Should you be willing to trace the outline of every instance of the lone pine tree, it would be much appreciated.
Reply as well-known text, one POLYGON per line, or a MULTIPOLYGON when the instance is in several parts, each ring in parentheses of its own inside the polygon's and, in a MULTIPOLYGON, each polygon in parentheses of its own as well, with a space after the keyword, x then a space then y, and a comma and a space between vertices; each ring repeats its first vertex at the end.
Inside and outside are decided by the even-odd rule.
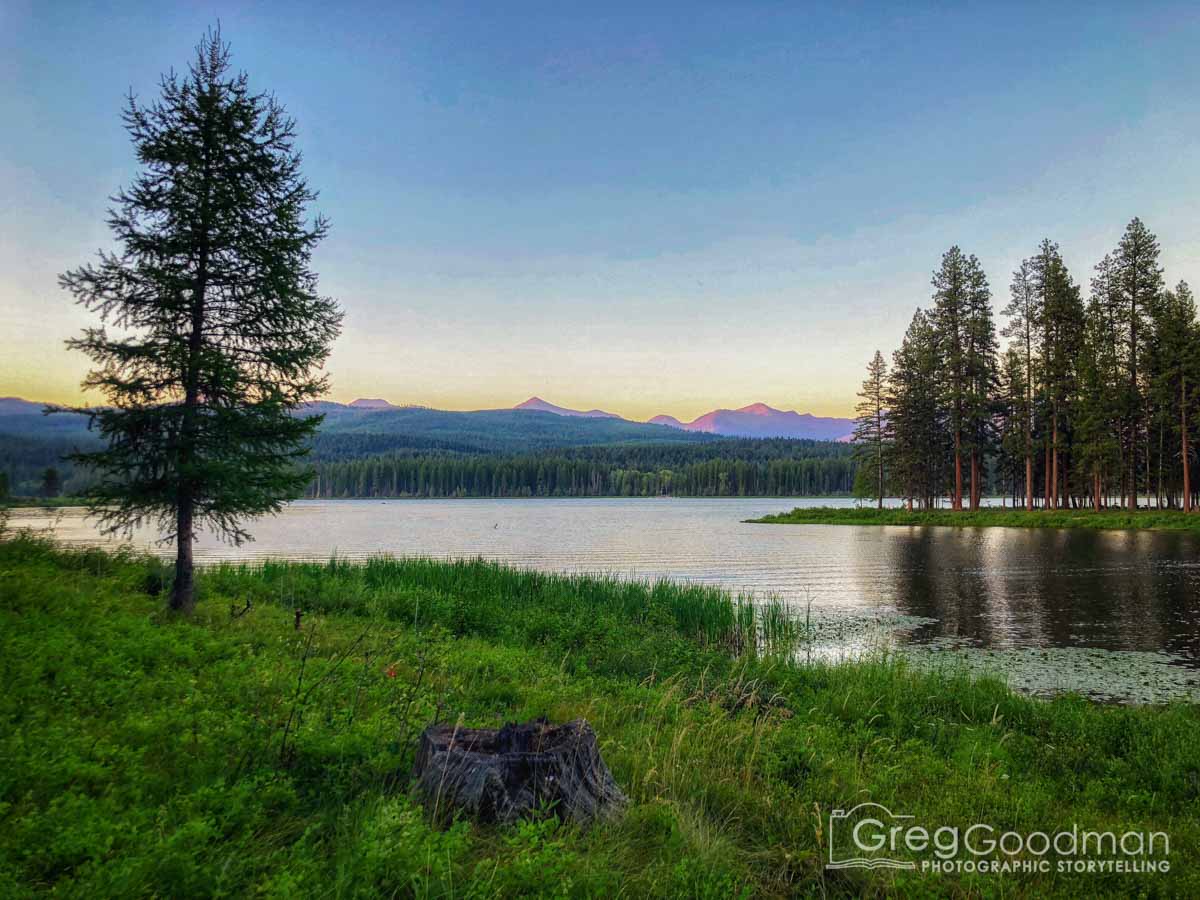
POLYGON ((131 95, 123 118, 142 168, 130 187, 116 194, 108 222, 121 250, 61 276, 61 285, 121 335, 92 327, 67 344, 88 354, 95 364, 83 387, 102 391, 107 405, 81 409, 106 440, 105 449, 76 455, 99 478, 89 498, 106 531, 127 530, 147 520, 159 523, 177 548, 171 607, 186 612, 194 607, 193 540, 201 524, 236 544, 250 537, 241 525, 245 518, 279 510, 284 500, 300 495, 311 474, 299 463, 321 418, 293 412, 328 388, 320 371, 342 322, 336 302, 318 294, 310 253, 328 230, 324 218, 307 219, 306 209, 315 198, 301 175, 293 122, 271 95, 251 93, 245 73, 231 73, 229 51, 217 31, 206 34, 185 77, 171 73, 161 78, 161 98, 145 107, 131 95))

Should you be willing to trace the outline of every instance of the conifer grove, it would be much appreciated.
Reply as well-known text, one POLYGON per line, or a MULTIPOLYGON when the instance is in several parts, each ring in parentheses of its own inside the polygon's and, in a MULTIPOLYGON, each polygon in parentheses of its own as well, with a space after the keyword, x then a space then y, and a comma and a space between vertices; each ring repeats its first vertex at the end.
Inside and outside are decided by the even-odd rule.
POLYGON ((1046 238, 1013 274, 999 330, 993 312, 993 293, 978 259, 955 246, 946 251, 932 279, 932 304, 917 310, 885 373, 879 353, 871 362, 859 405, 858 457, 884 466, 873 493, 900 497, 909 508, 977 509, 986 490, 1027 509, 1106 508, 1195 508, 1198 499, 1192 473, 1200 378, 1200 334, 1193 295, 1185 281, 1169 286, 1160 263, 1158 240, 1139 219, 1131 220, 1117 246, 1095 265, 1086 284, 1068 269, 1057 244, 1046 238))

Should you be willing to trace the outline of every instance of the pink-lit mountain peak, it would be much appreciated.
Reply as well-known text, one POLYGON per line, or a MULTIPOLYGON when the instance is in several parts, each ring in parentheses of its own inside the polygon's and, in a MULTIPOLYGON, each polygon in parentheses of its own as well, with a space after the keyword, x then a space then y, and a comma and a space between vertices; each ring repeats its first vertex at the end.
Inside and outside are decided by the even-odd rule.
POLYGON ((517 410, 544 412, 562 416, 573 417, 598 418, 621 418, 616 415, 602 410, 596 409, 584 411, 569 409, 547 402, 536 395, 513 407, 517 410))
MULTIPOLYGON (((854 422, 849 419, 833 417, 817 417, 809 413, 799 413, 793 410, 780 410, 760 402, 736 409, 717 409, 703 415, 689 423, 683 423, 673 426, 688 430, 730 436, 773 438, 802 438, 822 440, 840 440, 853 432, 854 422)), ((660 424, 673 424, 663 419, 660 424)))
POLYGON ((781 411, 771 407, 764 403, 758 402, 739 408, 736 412, 745 413, 764 416, 783 413, 781 411))
MULTIPOLYGON (((647 423, 689 431, 735 437, 788 438, 803 438, 821 440, 842 440, 852 433, 855 424, 850 419, 831 417, 817 417, 812 414, 774 408, 764 403, 758 402, 736 409, 717 409, 686 423, 670 415, 656 415, 647 423)), ((597 409, 582 411, 560 407, 535 396, 515 407, 515 409, 551 413, 563 416, 620 418, 612 414, 597 409)))

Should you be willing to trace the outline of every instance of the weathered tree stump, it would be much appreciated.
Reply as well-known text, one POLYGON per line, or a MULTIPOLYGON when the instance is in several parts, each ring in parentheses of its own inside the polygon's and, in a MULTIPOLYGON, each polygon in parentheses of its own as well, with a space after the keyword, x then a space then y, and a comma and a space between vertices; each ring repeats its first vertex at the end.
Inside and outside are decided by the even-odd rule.
POLYGON ((600 755, 594 730, 583 718, 558 726, 541 719, 522 724, 510 723, 499 729, 468 729, 447 725, 432 725, 422 734, 415 761, 417 785, 434 817, 443 820, 458 812, 480 821, 508 823, 530 815, 551 814, 580 824, 614 814, 627 802, 600 755))

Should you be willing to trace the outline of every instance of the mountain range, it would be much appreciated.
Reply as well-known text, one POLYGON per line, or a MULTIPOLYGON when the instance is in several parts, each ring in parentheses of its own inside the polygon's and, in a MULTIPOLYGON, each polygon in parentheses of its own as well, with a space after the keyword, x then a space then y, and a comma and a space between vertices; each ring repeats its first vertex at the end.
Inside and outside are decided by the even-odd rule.
POLYGON ((585 411, 574 410, 558 406, 534 396, 512 408, 518 410, 545 412, 567 417, 606 418, 618 419, 623 418, 615 414, 596 409, 585 411))
MULTIPOLYGON (((854 429, 854 421, 848 418, 820 417, 791 410, 779 410, 761 402, 735 409, 715 409, 686 423, 670 415, 658 415, 648 420, 647 424, 660 425, 691 432, 733 437, 786 438, 837 441, 848 440, 854 429)), ((535 410, 563 416, 597 418, 621 418, 613 414, 597 409, 581 411, 561 407, 534 396, 513 408, 519 410, 535 410)))
MULTIPOLYGON (((604 433, 618 439, 627 438, 636 432, 639 438, 667 437, 669 429, 705 436, 805 439, 831 441, 847 441, 854 428, 853 419, 825 417, 774 408, 760 402, 736 409, 715 409, 686 423, 670 415, 657 415, 645 423, 635 422, 601 409, 577 410, 559 406, 534 396, 510 409, 477 411, 472 413, 454 413, 413 406, 398 406, 380 398, 364 398, 345 404, 329 401, 318 401, 308 405, 309 410, 327 415, 326 429, 366 432, 380 430, 391 431, 424 421, 455 423, 448 429, 456 430, 460 422, 473 421, 472 430, 490 425, 504 429, 519 421, 510 419, 514 414, 537 413, 573 420, 603 420, 611 424, 604 433), (660 426, 641 433, 648 426, 660 426)), ((14 430, 19 421, 33 431, 66 431, 80 428, 84 422, 79 417, 57 416, 47 418, 42 415, 43 404, 12 397, 0 398, 0 421, 8 424, 0 430, 14 430)))

